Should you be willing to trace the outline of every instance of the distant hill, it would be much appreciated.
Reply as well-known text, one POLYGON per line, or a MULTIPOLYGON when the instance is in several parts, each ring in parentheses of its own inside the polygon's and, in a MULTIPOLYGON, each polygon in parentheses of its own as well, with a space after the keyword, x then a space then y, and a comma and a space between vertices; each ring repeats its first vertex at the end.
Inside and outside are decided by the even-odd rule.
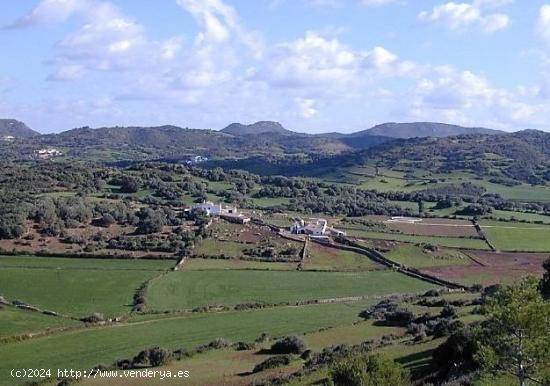
POLYGON ((412 123, 386 123, 375 126, 369 129, 351 134, 352 137, 366 134, 370 135, 381 136, 396 138, 434 137, 445 137, 472 134, 485 134, 489 135, 503 133, 502 131, 476 127, 464 127, 456 125, 430 122, 414 122, 412 123))
POLYGON ((10 136, 16 138, 29 138, 41 135, 39 133, 31 129, 24 123, 20 121, 13 119, 0 119, 0 137, 8 137, 10 136))
POLYGON ((285 129, 280 123, 271 121, 260 121, 255 123, 247 125, 239 123, 233 123, 221 130, 221 132, 228 134, 239 136, 244 135, 249 135, 271 133, 286 135, 292 135, 296 134, 295 132, 285 129))

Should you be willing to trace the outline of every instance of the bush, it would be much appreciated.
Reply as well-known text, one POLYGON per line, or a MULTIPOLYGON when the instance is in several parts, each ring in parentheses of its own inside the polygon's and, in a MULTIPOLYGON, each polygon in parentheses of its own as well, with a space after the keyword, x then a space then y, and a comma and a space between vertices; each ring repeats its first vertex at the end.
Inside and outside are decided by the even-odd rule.
POLYGON ((256 345, 253 343, 242 342, 238 342, 233 345, 233 348, 238 351, 247 351, 255 349, 256 345))
POLYGON ((402 367, 391 360, 378 355, 366 355, 352 355, 338 361, 330 368, 329 375, 335 386, 403 386, 411 384, 408 373, 402 367))
POLYGON ((256 339, 255 342, 260 343, 262 343, 267 342, 271 340, 271 337, 266 332, 262 332, 256 339))
POLYGON ((282 339, 274 343, 271 347, 270 351, 275 354, 300 354, 306 350, 307 348, 304 342, 299 338, 295 336, 290 336, 282 339))
POLYGON ((288 355, 273 356, 256 365, 252 371, 254 373, 260 372, 265 370, 283 366, 287 365, 291 363, 292 357, 288 355))
POLYGON ((442 311, 441 310, 440 316, 444 318, 454 318, 458 316, 458 312, 457 312, 456 308, 450 305, 445 305, 445 306, 442 311))
POLYGON ((134 365, 136 364, 149 365, 153 367, 157 367, 166 364, 170 361, 171 357, 171 352, 163 348, 157 347, 147 349, 140 352, 133 360, 134 365))

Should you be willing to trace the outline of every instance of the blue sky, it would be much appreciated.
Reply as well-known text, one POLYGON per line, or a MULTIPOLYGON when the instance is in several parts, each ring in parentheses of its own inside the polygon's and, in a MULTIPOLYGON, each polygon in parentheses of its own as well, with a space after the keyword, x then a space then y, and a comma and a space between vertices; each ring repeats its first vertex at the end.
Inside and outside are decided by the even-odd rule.
POLYGON ((108 0, 5 0, 0 6, 0 44, 4 54, 0 64, 0 117, 18 118, 41 132, 56 132, 82 126, 147 125, 175 124, 185 127, 220 129, 234 121, 249 123, 259 120, 277 120, 290 129, 307 132, 354 131, 387 121, 437 121, 510 130, 530 128, 548 130, 547 118, 550 114, 550 0, 339 0, 108 0))

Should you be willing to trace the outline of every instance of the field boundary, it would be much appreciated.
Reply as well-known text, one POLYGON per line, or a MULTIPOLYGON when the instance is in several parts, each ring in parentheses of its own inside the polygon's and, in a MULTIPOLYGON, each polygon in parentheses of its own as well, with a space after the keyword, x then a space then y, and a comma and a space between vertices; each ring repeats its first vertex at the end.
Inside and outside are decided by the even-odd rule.
POLYGON ((345 237, 343 240, 349 245, 333 244, 334 247, 356 252, 364 255, 370 258, 376 262, 380 263, 389 267, 395 269, 399 272, 411 277, 434 284, 454 289, 468 290, 471 288, 461 284, 445 280, 422 272, 416 269, 405 266, 390 259, 374 249, 367 248, 345 237))

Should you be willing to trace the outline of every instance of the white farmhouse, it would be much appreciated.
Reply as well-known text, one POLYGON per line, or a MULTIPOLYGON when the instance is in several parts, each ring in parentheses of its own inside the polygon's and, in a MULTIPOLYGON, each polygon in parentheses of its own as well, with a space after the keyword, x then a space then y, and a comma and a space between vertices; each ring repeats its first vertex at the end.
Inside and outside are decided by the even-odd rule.
POLYGON ((322 236, 326 234, 327 228, 327 221, 323 219, 319 219, 306 223, 303 219, 299 219, 293 223, 290 229, 291 232, 297 234, 305 234, 315 236, 322 236))
POLYGON ((193 208, 194 211, 200 211, 204 212, 208 216, 221 217, 229 221, 238 223, 243 224, 250 222, 250 218, 242 214, 238 213, 237 208, 229 206, 222 206, 222 203, 215 204, 209 201, 206 201, 202 203, 195 205, 193 208))
POLYGON ((298 234, 304 234, 309 235, 315 237, 319 237, 328 235, 337 236, 344 236, 347 234, 344 232, 328 226, 327 220, 323 219, 317 219, 307 222, 302 219, 297 219, 290 228, 291 233, 298 234))

